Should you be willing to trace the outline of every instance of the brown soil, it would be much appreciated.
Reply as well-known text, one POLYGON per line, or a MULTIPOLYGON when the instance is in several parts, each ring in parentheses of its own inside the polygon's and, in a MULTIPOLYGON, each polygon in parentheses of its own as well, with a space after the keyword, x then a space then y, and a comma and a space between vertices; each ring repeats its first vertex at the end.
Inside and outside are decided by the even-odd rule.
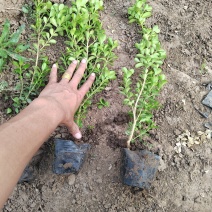
MULTIPOLYGON (((121 82, 121 67, 133 67, 133 59, 136 51, 133 47, 134 42, 140 39, 137 26, 128 24, 127 13, 127 8, 131 5, 131 1, 118 0, 105 1, 105 9, 101 18, 108 35, 119 41, 120 45, 117 51, 118 58, 113 67, 117 74, 117 79, 100 95, 110 102, 110 107, 99 110, 94 104, 89 111, 85 124, 83 141, 92 144, 92 148, 88 158, 79 174, 75 178, 66 176, 57 176, 52 173, 53 150, 50 142, 45 145, 46 154, 39 166, 36 179, 31 183, 27 183, 17 186, 5 206, 4 211, 12 211, 16 212, 27 211, 53 211, 57 212, 76 211, 89 211, 93 212, 100 211, 116 212, 159 211, 210 212, 212 207, 212 174, 211 163, 212 157, 211 146, 209 142, 189 148, 183 146, 181 158, 174 150, 177 136, 187 129, 193 133, 200 130, 204 131, 203 123, 211 121, 211 113, 207 121, 194 109, 194 106, 205 112, 212 112, 201 104, 201 100, 208 91, 202 85, 212 80, 212 39, 212 4, 210 0, 187 0, 168 0, 148 1, 153 7, 153 16, 148 20, 149 25, 158 24, 161 30, 160 40, 168 56, 164 64, 163 69, 168 81, 159 98, 162 106, 160 110, 155 113, 155 120, 160 128, 151 132, 151 135, 140 148, 148 148, 160 155, 162 159, 159 171, 149 191, 138 191, 123 185, 120 180, 121 147, 125 146, 126 137, 125 132, 129 118, 126 114, 128 109, 122 106, 123 97, 119 92, 118 88, 121 82), (207 63, 207 74, 200 71, 203 62, 207 63)), ((13 21, 14 25, 19 24, 19 11, 6 8, 20 8, 23 1, 11 0, 4 1, 0 0, 0 17, 3 21, 6 17, 13 21)), ((51 137, 71 138, 66 129, 59 127, 51 137)))

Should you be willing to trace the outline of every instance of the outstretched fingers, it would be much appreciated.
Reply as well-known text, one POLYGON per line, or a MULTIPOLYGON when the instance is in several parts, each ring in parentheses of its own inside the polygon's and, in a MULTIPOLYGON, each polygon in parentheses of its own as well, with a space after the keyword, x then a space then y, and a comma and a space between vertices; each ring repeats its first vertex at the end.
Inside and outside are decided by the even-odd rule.
POLYGON ((56 83, 57 81, 57 66, 55 63, 52 67, 49 78, 49 84, 56 83))
POLYGON ((79 67, 75 73, 71 81, 70 80, 71 85, 75 88, 77 88, 77 87, 81 80, 84 74, 86 67, 86 59, 83 59, 80 64, 79 67))
POLYGON ((73 136, 74 137, 77 139, 81 139, 82 137, 82 135, 77 124, 73 121, 72 121, 68 123, 66 123, 66 125, 68 128, 70 132, 73 136))
POLYGON ((69 66, 66 72, 64 73, 62 78, 61 81, 62 84, 65 84, 69 82, 73 74, 78 62, 77 60, 74 60, 69 66))
MULTIPOLYGON (((91 87, 95 79, 95 75, 93 72, 84 84, 83 84, 79 90, 79 91, 81 95, 83 99, 84 97, 91 87)), ((82 102, 82 99, 81 100, 82 102)))

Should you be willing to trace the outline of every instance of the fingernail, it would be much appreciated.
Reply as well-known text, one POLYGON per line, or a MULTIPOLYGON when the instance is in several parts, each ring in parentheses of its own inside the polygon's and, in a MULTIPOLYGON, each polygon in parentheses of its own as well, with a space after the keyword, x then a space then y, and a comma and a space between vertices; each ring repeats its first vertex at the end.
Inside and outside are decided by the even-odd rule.
POLYGON ((95 73, 92 73, 91 76, 94 77, 95 77, 95 73))
POLYGON ((74 60, 73 63, 76 64, 79 62, 76 60, 74 60))
POLYGON ((81 133, 77 133, 73 136, 76 138, 79 139, 83 138, 82 137, 81 133))
POLYGON ((53 68, 57 68, 57 65, 55 64, 53 64, 53 68))
POLYGON ((86 63, 86 59, 84 59, 80 62, 85 63, 86 63))

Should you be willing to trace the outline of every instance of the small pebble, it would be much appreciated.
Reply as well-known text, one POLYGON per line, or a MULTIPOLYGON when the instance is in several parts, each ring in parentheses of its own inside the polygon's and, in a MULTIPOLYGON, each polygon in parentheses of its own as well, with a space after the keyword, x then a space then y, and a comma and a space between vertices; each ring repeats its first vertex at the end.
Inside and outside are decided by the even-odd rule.
POLYGON ((175 129, 174 132, 175 135, 177 136, 181 134, 181 131, 177 129, 175 129))
POLYGON ((74 185, 75 181, 76 178, 74 174, 71 174, 68 178, 68 183, 70 186, 74 185))
POLYGON ((102 183, 102 179, 100 178, 99 178, 95 181, 100 184, 102 183))
POLYGON ((183 201, 186 201, 187 199, 186 195, 185 197, 184 195, 182 198, 183 201))

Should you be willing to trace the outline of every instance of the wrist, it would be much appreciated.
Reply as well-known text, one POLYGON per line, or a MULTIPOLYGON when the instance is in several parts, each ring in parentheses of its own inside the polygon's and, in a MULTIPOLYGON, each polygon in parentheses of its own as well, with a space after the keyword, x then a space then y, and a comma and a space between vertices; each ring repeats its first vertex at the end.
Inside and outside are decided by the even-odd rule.
POLYGON ((43 97, 39 97, 33 101, 32 102, 30 105, 30 106, 35 108, 36 109, 42 109, 44 113, 44 115, 49 115, 56 124, 58 125, 62 122, 63 118, 63 112, 58 105, 59 105, 56 101, 51 98, 43 97))

